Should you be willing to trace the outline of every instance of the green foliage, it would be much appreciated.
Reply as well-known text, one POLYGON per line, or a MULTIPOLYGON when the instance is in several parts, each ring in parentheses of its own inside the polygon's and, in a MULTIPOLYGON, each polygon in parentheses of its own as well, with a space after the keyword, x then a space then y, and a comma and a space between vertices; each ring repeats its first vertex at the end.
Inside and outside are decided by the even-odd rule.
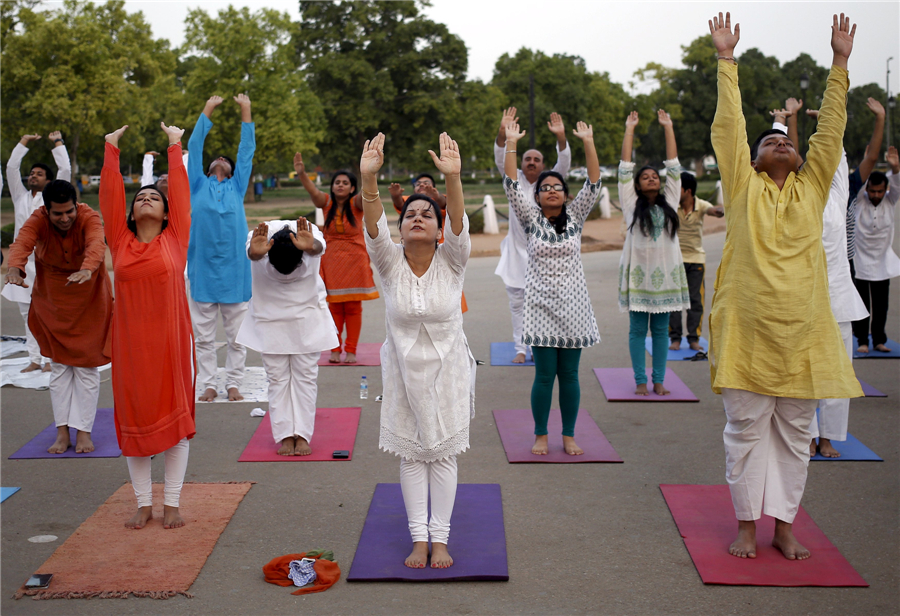
POLYGON ((0 248, 7 248, 13 243, 14 239, 14 223, 10 223, 0 228, 0 248))
POLYGON ((483 210, 479 210, 478 212, 469 217, 469 232, 472 234, 480 234, 484 232, 484 219, 483 210))

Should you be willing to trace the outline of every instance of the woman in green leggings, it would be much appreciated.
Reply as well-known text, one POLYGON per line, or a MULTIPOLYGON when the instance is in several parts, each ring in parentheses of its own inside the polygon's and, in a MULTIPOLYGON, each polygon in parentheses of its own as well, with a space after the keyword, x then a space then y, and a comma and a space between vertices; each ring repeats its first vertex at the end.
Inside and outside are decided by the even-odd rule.
POLYGON ((580 254, 581 237, 584 223, 597 198, 600 187, 600 168, 593 140, 592 127, 579 121, 573 134, 584 142, 588 179, 574 200, 568 204, 569 190, 564 178, 554 171, 543 171, 535 184, 533 194, 529 194, 512 178, 517 177, 516 143, 524 134, 513 121, 506 128, 505 190, 510 204, 526 233, 529 259, 527 266, 523 326, 523 343, 531 346, 536 368, 531 400, 535 424, 535 442, 531 453, 541 455, 548 454, 548 421, 554 381, 559 380, 563 443, 566 454, 579 455, 584 452, 575 442, 574 431, 580 400, 578 371, 581 349, 599 343, 600 337, 587 289, 580 254))

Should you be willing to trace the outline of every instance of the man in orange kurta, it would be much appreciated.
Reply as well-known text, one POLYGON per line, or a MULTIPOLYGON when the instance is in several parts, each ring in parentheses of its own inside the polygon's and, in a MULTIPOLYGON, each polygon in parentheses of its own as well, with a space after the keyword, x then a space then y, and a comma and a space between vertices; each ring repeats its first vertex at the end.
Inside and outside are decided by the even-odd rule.
POLYGON ((90 436, 95 416, 99 390, 99 367, 110 362, 110 330, 113 302, 109 277, 104 262, 106 249, 100 215, 88 206, 76 202, 77 195, 73 186, 64 180, 54 180, 43 189, 44 204, 27 219, 10 249, 7 283, 27 287, 30 283, 33 288, 28 324, 44 356, 53 360, 49 390, 58 432, 56 441, 47 451, 51 453, 63 453, 71 446, 69 428, 77 429, 75 453, 86 453, 94 450, 90 436), (34 281, 26 281, 25 263, 33 251, 35 255, 36 275, 34 281))

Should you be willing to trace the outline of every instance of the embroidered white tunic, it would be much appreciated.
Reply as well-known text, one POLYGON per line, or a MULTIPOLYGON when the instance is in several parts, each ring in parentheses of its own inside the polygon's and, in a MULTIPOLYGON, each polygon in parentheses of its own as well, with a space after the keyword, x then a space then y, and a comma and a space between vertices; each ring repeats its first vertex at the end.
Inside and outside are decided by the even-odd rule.
MULTIPOLYGON (((648 236, 641 232, 639 224, 631 226, 636 208, 637 200, 633 179, 635 163, 620 161, 618 173, 619 198, 627 231, 619 268, 618 280, 619 288, 618 299, 620 312, 632 311, 654 313, 676 312, 690 307, 690 298, 678 236, 672 238, 665 230, 665 215, 662 208, 654 204, 650 209, 654 225, 653 232, 648 236)), ((676 158, 665 161, 666 180, 664 190, 666 201, 673 207, 677 207, 681 194, 681 165, 676 158)))
POLYGON ((871 281, 880 281, 900 276, 900 260, 892 248, 895 224, 895 209, 900 197, 900 175, 892 175, 889 179, 887 192, 878 206, 874 206, 869 199, 864 185, 858 194, 856 209, 856 229, 855 238, 856 252, 854 258, 857 279, 871 281))
POLYGON ((378 222, 378 236, 374 239, 365 233, 368 252, 381 278, 386 311, 386 339, 381 351, 383 390, 379 447, 408 460, 430 462, 442 460, 465 451, 469 446, 469 425, 474 413, 475 360, 470 352, 463 328, 461 301, 466 265, 471 250, 468 218, 464 215, 462 232, 455 237, 447 219, 444 225, 444 243, 438 246, 428 271, 420 278, 413 273, 405 258, 403 247, 392 241, 386 217, 383 213, 378 222))
POLYGON ((573 201, 566 206, 568 221, 565 231, 558 235, 553 225, 535 204, 533 194, 527 195, 522 184, 505 176, 504 184, 509 203, 526 235, 528 258, 525 280, 525 300, 523 324, 523 342, 530 346, 565 348, 584 348, 599 343, 600 337, 587 288, 580 254, 583 225, 595 202, 600 189, 600 182, 593 184, 588 180, 573 201))

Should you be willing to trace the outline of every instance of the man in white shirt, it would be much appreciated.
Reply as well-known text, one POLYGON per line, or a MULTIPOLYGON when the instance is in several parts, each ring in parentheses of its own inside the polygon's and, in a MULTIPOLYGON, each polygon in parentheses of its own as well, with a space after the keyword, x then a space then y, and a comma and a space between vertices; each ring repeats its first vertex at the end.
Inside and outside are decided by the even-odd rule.
POLYGON ((236 338, 237 343, 260 352, 268 380, 269 412, 274 441, 280 444, 278 455, 309 455, 315 423, 318 365, 321 352, 336 347, 338 340, 334 322, 325 300, 325 286, 319 274, 320 259, 325 249, 325 240, 319 229, 302 217, 295 221, 278 220, 262 223, 247 236, 247 254, 251 262, 252 294, 247 312, 236 338))
MULTIPOLYGON (((60 132, 55 130, 47 136, 54 144, 52 152, 57 168, 56 178, 50 167, 43 163, 32 164, 26 185, 22 184, 20 167, 23 159, 28 152, 28 144, 41 138, 40 134, 25 134, 12 152, 7 164, 7 178, 10 194, 13 201, 15 218, 14 237, 17 237, 20 229, 34 211, 43 206, 42 191, 49 182, 55 179, 71 181, 71 163, 60 132)), ((14 285, 5 285, 0 295, 10 301, 16 302, 25 323, 26 344, 30 362, 21 372, 25 373, 43 369, 46 373, 51 370, 50 360, 42 357, 38 344, 28 327, 28 315, 30 310, 32 286, 25 288, 14 285)), ((28 279, 34 280, 36 275, 34 256, 33 253, 28 259, 25 269, 28 279)))
MULTIPOLYGON (((516 354, 512 362, 518 364, 525 363, 528 346, 522 341, 524 308, 525 276, 528 261, 526 235, 512 208, 509 208, 509 227, 507 235, 501 243, 501 258, 494 273, 503 279, 507 291, 512 319, 513 333, 516 354)), ((524 193, 534 207, 538 207, 534 200, 533 186, 544 169, 544 157, 539 151, 531 149, 523 153, 521 167, 518 171, 517 179, 524 193)), ((559 115, 553 112, 547 127, 557 137, 557 161, 552 170, 566 176, 571 165, 571 150, 567 145, 564 123, 559 115)), ((506 153, 506 125, 518 120, 515 107, 510 107, 504 112, 494 146, 495 164, 503 176, 506 153)), ((508 155, 515 155, 511 150, 508 155)))
MULTIPOLYGON (((160 154, 154 151, 149 151, 144 154, 142 165, 141 187, 156 184, 157 187, 167 198, 168 192, 167 174, 160 175, 154 183, 154 158, 160 154)), ((187 167, 189 154, 188 150, 184 150, 182 155, 184 166, 187 167)))

